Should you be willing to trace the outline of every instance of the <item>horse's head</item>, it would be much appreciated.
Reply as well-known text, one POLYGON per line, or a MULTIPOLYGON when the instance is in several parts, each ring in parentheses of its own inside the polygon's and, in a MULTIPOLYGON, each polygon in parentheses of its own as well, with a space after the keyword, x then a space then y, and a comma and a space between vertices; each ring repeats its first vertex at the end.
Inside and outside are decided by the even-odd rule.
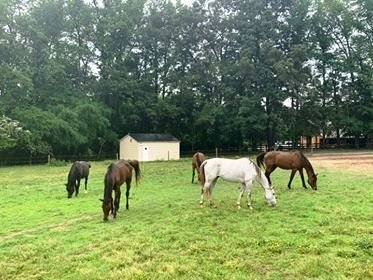
POLYGON ((101 202, 102 200, 102 208, 104 216, 104 221, 107 221, 111 210, 112 210, 112 202, 113 201, 109 200, 100 199, 101 202))
POLYGON ((312 174, 312 175, 308 177, 308 183, 311 187, 313 190, 317 190, 317 174, 312 174))
POLYGON ((277 202, 276 199, 276 198, 272 189, 266 189, 265 192, 265 198, 267 201, 268 205, 273 207, 274 206, 275 206, 277 202))
POLYGON ((74 184, 71 182, 67 182, 69 183, 65 184, 67 193, 68 193, 67 197, 70 198, 71 198, 74 192, 74 184))

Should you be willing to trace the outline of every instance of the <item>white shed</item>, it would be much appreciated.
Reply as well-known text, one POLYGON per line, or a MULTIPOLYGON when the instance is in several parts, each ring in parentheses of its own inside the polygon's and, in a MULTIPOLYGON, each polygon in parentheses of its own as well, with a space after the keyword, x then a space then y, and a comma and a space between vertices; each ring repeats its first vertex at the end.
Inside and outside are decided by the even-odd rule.
POLYGON ((120 159, 135 159, 141 161, 169 160, 176 160, 180 159, 180 141, 172 135, 168 134, 142 133, 129 133, 120 140, 120 159))

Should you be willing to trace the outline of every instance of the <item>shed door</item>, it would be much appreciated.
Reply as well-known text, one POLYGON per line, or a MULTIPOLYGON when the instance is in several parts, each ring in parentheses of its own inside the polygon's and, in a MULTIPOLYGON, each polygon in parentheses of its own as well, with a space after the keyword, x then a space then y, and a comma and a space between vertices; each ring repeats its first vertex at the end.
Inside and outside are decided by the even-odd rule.
POLYGON ((144 145, 142 147, 142 160, 145 161, 149 161, 149 147, 150 146, 144 145))

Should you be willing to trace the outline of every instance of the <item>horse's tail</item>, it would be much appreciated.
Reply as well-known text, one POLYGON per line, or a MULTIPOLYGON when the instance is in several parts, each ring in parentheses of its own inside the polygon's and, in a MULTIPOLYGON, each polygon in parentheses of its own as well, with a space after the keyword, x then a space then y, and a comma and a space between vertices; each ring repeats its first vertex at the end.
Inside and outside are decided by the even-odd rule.
POLYGON ((135 160, 128 160, 128 163, 134 168, 135 172, 136 185, 139 181, 141 177, 141 169, 140 171, 139 161, 135 160))
POLYGON ((207 162, 208 161, 205 161, 201 164, 200 169, 200 180, 202 187, 204 186, 205 182, 205 171, 204 169, 207 162))
POLYGON ((256 159, 257 166, 259 167, 263 166, 264 167, 263 161, 264 163, 264 157, 266 153, 267 152, 263 152, 257 156, 256 159))
POLYGON ((198 169, 199 169, 202 163, 202 161, 200 157, 200 153, 197 153, 196 156, 197 165, 198 169))

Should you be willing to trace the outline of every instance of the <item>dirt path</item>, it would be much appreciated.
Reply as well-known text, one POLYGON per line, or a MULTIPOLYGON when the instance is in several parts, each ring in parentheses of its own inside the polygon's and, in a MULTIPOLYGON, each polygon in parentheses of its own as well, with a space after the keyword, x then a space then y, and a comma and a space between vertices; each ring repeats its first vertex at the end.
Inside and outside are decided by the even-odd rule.
POLYGON ((330 170, 342 170, 350 172, 362 172, 369 173, 373 174, 373 153, 341 153, 337 154, 312 154, 314 155, 309 154, 308 157, 314 167, 324 168, 330 170))

